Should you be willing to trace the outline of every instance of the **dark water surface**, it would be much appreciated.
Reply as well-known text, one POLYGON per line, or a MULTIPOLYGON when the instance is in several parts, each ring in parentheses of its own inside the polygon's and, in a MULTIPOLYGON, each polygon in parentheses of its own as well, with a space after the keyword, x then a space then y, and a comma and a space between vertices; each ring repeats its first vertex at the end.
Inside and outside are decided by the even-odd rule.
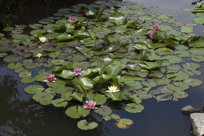
MULTIPOLYGON (((18 77, 13 71, 6 68, 5 64, 0 63, 0 136, 190 136, 189 132, 190 130, 190 118, 181 114, 180 110, 183 106, 190 105, 197 107, 201 107, 204 103, 204 85, 192 88, 188 90, 189 96, 188 98, 177 101, 158 102, 154 99, 144 100, 143 104, 145 108, 144 112, 137 114, 131 114, 124 111, 114 111, 122 117, 126 117, 134 120, 135 124, 131 127, 125 130, 116 128, 113 121, 104 122, 102 121, 97 129, 90 131, 81 131, 76 126, 76 121, 69 118, 64 114, 64 110, 62 109, 46 106, 44 107, 31 99, 31 95, 24 93, 23 88, 26 86, 20 82, 18 77)), ((67 7, 80 2, 92 2, 94 1, 73 0, 75 1, 62 0, 0 0, 0 20, 2 21, 2 25, 6 26, 8 24, 25 24, 34 23, 38 20, 52 15, 58 8, 67 7), (12 5, 12 10, 8 12, 8 5, 12 5), (7 3, 10 1, 11 4, 7 3)), ((192 0, 131 0, 149 6, 159 6, 159 8, 153 9, 150 11, 155 11, 163 13, 167 13, 173 15, 177 21, 180 21, 188 23, 192 23, 192 19, 194 15, 188 12, 184 12, 179 9, 184 8, 192 8, 191 4, 192 0)), ((200 35, 202 35, 201 26, 196 28, 195 32, 200 35)), ((204 74, 203 74, 198 77, 204 82, 204 74)), ((199 69, 204 73, 204 65, 199 69)))

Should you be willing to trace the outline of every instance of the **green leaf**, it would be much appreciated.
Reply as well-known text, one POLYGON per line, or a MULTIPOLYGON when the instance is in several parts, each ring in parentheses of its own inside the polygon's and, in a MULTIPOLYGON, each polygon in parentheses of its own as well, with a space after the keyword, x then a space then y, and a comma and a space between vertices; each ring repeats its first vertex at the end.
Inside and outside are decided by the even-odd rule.
POLYGON ((65 79, 71 79, 75 76, 74 75, 73 71, 67 70, 62 70, 62 72, 61 73, 56 75, 57 76, 61 77, 65 79))
POLYGON ((93 88, 93 82, 90 78, 86 77, 80 77, 78 81, 78 84, 82 86, 80 87, 83 87, 85 90, 93 88))
POLYGON ((122 101, 123 97, 123 96, 122 92, 118 92, 110 93, 109 92, 105 94, 114 101, 122 101))
POLYGON ((68 34, 62 34, 60 35, 56 38, 58 42, 62 42, 72 40, 73 39, 72 35, 68 34))
POLYGON ((77 122, 77 127, 81 129, 82 130, 90 130, 95 129, 98 125, 98 123, 91 121, 93 122, 89 122, 86 120, 81 120, 77 122))
POLYGON ((52 101, 52 104, 56 107, 66 107, 68 102, 66 100, 62 99, 56 99, 52 101))
POLYGON ((140 105, 141 104, 130 103, 128 104, 126 104, 125 109, 127 112, 134 113, 138 113, 143 111, 144 110, 144 106, 140 105))
POLYGON ((203 41, 204 43, 204 37, 194 37, 190 42, 188 46, 190 47, 197 48, 204 47, 203 41))
POLYGON ((198 79, 190 78, 185 80, 184 79, 184 83, 185 83, 193 87, 198 86, 200 86, 202 83, 202 81, 198 79))
POLYGON ((179 91, 175 92, 173 94, 174 97, 178 98, 182 99, 180 98, 185 98, 189 95, 185 92, 179 91))
POLYGON ((25 84, 34 82, 36 79, 32 77, 28 77, 21 79, 21 83, 25 83, 25 84))
POLYGON ((84 94, 76 92, 75 91, 72 95, 72 98, 80 102, 83 102, 84 94))
POLYGON ((28 86, 24 89, 26 93, 31 94, 35 94, 44 90, 45 88, 39 85, 30 85, 32 86, 28 86))
POLYGON ((193 31, 193 25, 186 25, 181 27, 181 32, 188 33, 192 33, 193 31))
POLYGON ((97 105, 101 105, 105 103, 106 101, 106 97, 105 96, 101 94, 97 94, 89 93, 88 95, 87 93, 87 97, 86 95, 87 99, 92 100, 97 103, 95 104, 97 105))
POLYGON ((72 100, 72 91, 68 91, 68 92, 61 94, 61 98, 68 101, 72 100))
POLYGON ((148 70, 157 69, 161 67, 161 61, 151 62, 141 61, 143 62, 139 62, 141 63, 139 64, 141 68, 148 69, 148 70))
POLYGON ((65 111, 66 115, 72 118, 76 119, 81 117, 85 117, 89 115, 90 111, 83 108, 84 107, 78 106, 73 106, 71 107, 70 107, 65 111))
POLYGON ((167 78, 168 78, 175 81, 179 81, 184 80, 189 78, 189 75, 187 73, 180 71, 177 73, 171 74, 167 74, 167 78))
POLYGON ((137 104, 140 104, 142 101, 140 98, 131 94, 126 94, 126 97, 133 102, 137 104))
POLYGON ((100 108, 96 109, 95 108, 95 112, 103 116, 106 116, 111 114, 112 112, 111 108, 110 108, 106 106, 101 106, 100 108))
POLYGON ((116 123, 116 125, 118 128, 125 129, 129 127, 133 124, 133 121, 129 119, 123 118, 119 119, 118 119, 116 123))
POLYGON ((26 71, 19 73, 19 77, 24 78, 26 78, 31 77, 32 73, 27 71, 26 71))
POLYGON ((33 99, 37 101, 38 102, 43 105, 47 105, 51 104, 55 95, 55 94, 44 92, 37 92, 33 97, 33 99))

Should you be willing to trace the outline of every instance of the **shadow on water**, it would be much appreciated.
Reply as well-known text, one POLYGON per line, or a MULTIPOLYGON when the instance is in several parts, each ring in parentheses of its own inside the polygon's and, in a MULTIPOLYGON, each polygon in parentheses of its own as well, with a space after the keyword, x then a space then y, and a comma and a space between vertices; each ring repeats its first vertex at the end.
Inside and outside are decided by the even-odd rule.
MULTIPOLYGON (((43 107, 31 99, 31 95, 24 93, 23 89, 25 85, 20 83, 20 81, 16 74, 11 70, 7 69, 4 64, 0 64, 0 105, 1 109, 0 116, 0 136, 57 136, 55 135, 64 136, 137 136, 190 136, 189 132, 190 128, 190 121, 189 117, 182 115, 180 110, 183 106, 190 105, 197 107, 201 107, 204 103, 204 90, 203 92, 204 85, 197 87, 188 89, 189 97, 178 101, 157 102, 155 99, 144 100, 143 104, 145 108, 144 112, 137 114, 131 114, 124 111, 114 111, 123 117, 127 117, 134 120, 135 124, 127 130, 119 129, 114 126, 114 122, 110 121, 101 123, 97 129, 90 131, 81 131, 76 126, 76 121, 69 118, 64 114, 64 110, 47 106, 43 107)), ((87 1, 77 0, 71 2, 66 0, 22 0, 0 0, 0 18, 5 27, 6 24, 25 24, 34 23, 38 20, 52 15, 59 8, 68 7, 77 3, 84 2, 90 3, 94 0, 87 1), (11 7, 11 11, 7 9, 11 7)), ((149 6, 159 6, 159 8, 155 8, 150 11, 160 12, 174 15, 176 20, 188 23, 192 23, 192 19, 194 15, 188 12, 184 12, 179 9, 184 8, 192 8, 191 4, 192 0, 180 0, 179 2, 175 0, 131 0, 149 6)), ((195 32, 199 35, 202 35, 200 27, 195 28, 195 32)), ((204 82, 204 73, 198 77, 204 82)), ((204 65, 202 64, 200 71, 204 72, 204 65)))
POLYGON ((57 10, 61 8, 70 7, 77 4, 81 3, 85 3, 87 4, 92 3, 96 0, 0 0, 0 29, 2 25, 3 26, 19 24, 26 24, 37 23, 38 21, 39 20, 47 17, 52 16, 52 14, 57 12, 57 10))

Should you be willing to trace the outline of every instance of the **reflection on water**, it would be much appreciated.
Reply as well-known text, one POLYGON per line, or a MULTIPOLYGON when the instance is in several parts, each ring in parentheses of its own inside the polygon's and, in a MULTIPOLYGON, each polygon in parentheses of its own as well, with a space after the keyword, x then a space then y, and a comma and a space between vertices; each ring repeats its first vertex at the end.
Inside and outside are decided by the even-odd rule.
MULTIPOLYGON (((203 105, 204 95, 204 85, 189 89, 188 92, 190 97, 175 102, 171 101, 157 103, 154 99, 145 100, 143 104, 145 108, 144 112, 137 114, 132 114, 119 110, 123 104, 119 103, 115 103, 114 111, 122 117, 126 117, 134 120, 135 124, 133 126, 126 130, 116 128, 113 121, 104 122, 96 116, 94 117, 101 123, 97 129, 90 131, 81 131, 76 126, 77 121, 69 118, 64 114, 64 110, 47 106, 43 107, 31 99, 31 95, 25 94, 23 90, 25 85, 20 83, 19 79, 15 73, 4 66, 5 65, 0 64, 0 105, 1 109, 0 116, 0 136, 57 136, 55 135, 64 136, 137 136, 189 136, 190 125, 190 121, 189 117, 182 115, 180 111, 181 108, 189 104, 196 107, 200 107, 203 105)), ((12 1, 0 0, 0 2, 4 1, 4 5, 12 5, 18 2, 23 4, 16 7, 19 11, 10 14, 16 16, 13 18, 5 17, 3 18, 3 22, 9 21, 20 24, 37 22, 37 20, 51 15, 57 8, 69 6, 79 2, 81 0, 76 0, 71 3, 66 0, 61 0, 57 1, 51 0, 14 0, 12 1), (25 6, 28 1, 33 4, 25 6)), ((150 11, 157 11, 174 15, 176 19, 184 22, 191 23, 194 15, 188 12, 180 11, 180 8, 191 8, 191 0, 180 0, 179 2, 175 0, 131 0, 133 1, 144 4, 148 6, 161 6, 157 8, 150 11)), ((0 9, 0 20, 5 12, 4 10, 0 9)), ((197 34, 201 35, 199 26, 195 31, 197 34)), ((204 82, 204 73, 199 77, 204 82)), ((204 72, 204 64, 200 70, 204 72)), ((108 105, 112 106, 112 103, 108 105)))
POLYGON ((26 24, 37 23, 39 19, 45 18, 50 16, 54 13, 60 8, 65 8, 70 7, 76 4, 81 3, 92 3, 96 0, 0 0, 0 30, 3 24, 3 26, 18 24, 26 24))

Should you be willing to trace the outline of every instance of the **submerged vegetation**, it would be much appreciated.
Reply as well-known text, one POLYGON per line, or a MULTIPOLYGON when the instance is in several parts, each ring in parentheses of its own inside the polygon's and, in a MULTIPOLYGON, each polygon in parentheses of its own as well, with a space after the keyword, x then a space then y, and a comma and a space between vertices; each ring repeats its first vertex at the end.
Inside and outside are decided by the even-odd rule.
POLYGON ((88 115, 90 118, 92 114, 100 114, 104 120, 116 120, 115 125, 119 128, 126 128, 132 125, 133 121, 129 119, 123 118, 114 113, 110 103, 114 102, 118 103, 122 103, 124 110, 131 113, 141 113, 145 107, 141 104, 143 99, 154 98, 159 101, 176 100, 189 96, 185 91, 190 87, 200 86, 202 82, 194 77, 202 73, 198 70, 200 66, 197 62, 204 62, 204 38, 195 36, 193 32, 193 25, 176 22, 171 16, 157 13, 148 13, 148 8, 132 2, 125 2, 113 1, 109 2, 101 1, 97 1, 92 5, 81 4, 68 8, 61 9, 51 17, 40 20, 38 24, 32 24, 28 26, 24 26, 8 27, 4 29, 6 35, 0 33, 0 55, 7 64, 8 62, 8 67, 18 73, 22 83, 28 84, 25 90, 28 94, 32 94, 34 99, 41 104, 64 108, 67 116, 76 119, 82 119, 76 124, 80 129, 87 130, 96 128, 99 125, 93 120, 86 121, 88 115), (31 29, 30 33, 26 33, 26 29, 31 29))

